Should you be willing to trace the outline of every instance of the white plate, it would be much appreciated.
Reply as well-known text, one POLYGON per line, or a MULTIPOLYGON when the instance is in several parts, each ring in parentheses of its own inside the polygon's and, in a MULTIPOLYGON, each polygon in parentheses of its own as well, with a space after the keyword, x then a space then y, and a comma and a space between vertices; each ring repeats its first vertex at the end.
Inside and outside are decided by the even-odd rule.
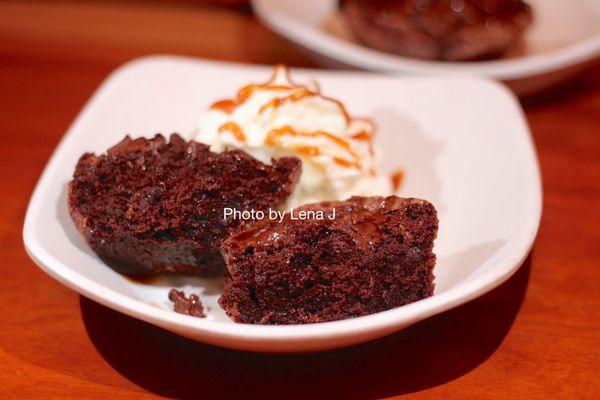
POLYGON ((399 308, 360 318, 320 324, 292 326, 255 326, 232 323, 218 306, 219 282, 185 278, 156 280, 145 284, 128 280, 105 266, 80 237, 67 213, 66 187, 79 156, 86 151, 103 152, 126 134, 150 136, 156 132, 191 132, 199 114, 215 100, 229 96, 246 83, 267 81, 271 69, 164 56, 145 58, 126 64, 110 76, 88 103, 54 152, 35 190, 28 208, 24 229, 25 246, 32 259, 51 276, 85 296, 116 310, 193 339, 230 348, 275 352, 309 351, 340 347, 380 337, 463 303, 492 289, 514 273, 528 253, 537 231, 541 209, 540 178, 534 148, 520 108, 514 97, 499 84, 467 78, 401 78, 354 72, 347 73, 312 70, 292 70, 293 76, 297 81, 316 79, 324 92, 345 102, 351 113, 373 117, 379 126, 378 140, 385 150, 384 165, 387 171, 404 167, 406 176, 401 195, 429 198, 439 210, 440 228, 435 247, 438 260, 435 270, 437 286, 433 297, 399 308), (200 292, 203 303, 211 308, 208 318, 200 319, 173 313, 166 294, 173 286, 200 292))
POLYGON ((570 77, 600 56, 600 0, 529 0, 535 14, 533 25, 526 35, 527 49, 525 55, 509 59, 480 62, 448 62, 426 61, 393 55, 365 47, 353 41, 350 34, 337 13, 337 0, 253 0, 252 5, 257 16, 272 29, 293 41, 322 55, 348 65, 369 70, 421 74, 445 75, 454 74, 486 77, 505 81, 519 95, 529 95, 554 85, 570 77))

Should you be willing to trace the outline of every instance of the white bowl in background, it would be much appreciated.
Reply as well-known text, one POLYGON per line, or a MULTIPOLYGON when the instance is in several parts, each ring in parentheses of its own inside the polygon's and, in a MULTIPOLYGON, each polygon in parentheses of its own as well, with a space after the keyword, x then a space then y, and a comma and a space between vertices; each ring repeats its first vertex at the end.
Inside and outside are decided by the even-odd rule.
POLYGON ((475 62, 456 62, 428 61, 394 55, 366 47, 355 42, 341 21, 337 8, 337 0, 252 0, 252 6, 257 16, 270 28, 293 41, 328 58, 336 60, 346 65, 374 71, 446 76, 450 75, 473 76, 497 79, 506 83, 520 96, 530 95, 553 86, 571 77, 600 58, 600 0, 529 0, 534 12, 534 23, 525 36, 526 47, 525 54, 514 58, 475 62))

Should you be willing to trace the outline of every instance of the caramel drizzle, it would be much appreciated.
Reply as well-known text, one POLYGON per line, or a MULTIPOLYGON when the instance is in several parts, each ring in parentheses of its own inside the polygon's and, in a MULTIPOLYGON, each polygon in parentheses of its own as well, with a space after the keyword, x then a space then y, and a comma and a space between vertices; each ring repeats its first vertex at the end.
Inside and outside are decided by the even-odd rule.
MULTIPOLYGON (((288 95, 270 100, 259 109, 260 114, 271 108, 277 108, 288 102, 296 102, 306 97, 319 96, 325 100, 335 103, 342 113, 347 124, 351 123, 352 119, 345 107, 340 101, 324 96, 301 85, 294 84, 289 75, 289 69, 285 66, 278 63, 272 76, 265 84, 250 84, 239 89, 234 99, 226 99, 215 102, 210 108, 220 110, 228 114, 232 113, 249 99, 256 90, 298 90, 288 95), (275 84, 279 70, 286 74, 286 81, 292 85, 275 84)), ((297 132, 288 125, 275 129, 269 132, 265 141, 265 145, 276 146, 280 144, 279 137, 287 135, 291 136, 320 137, 326 138, 345 150, 353 160, 338 157, 332 157, 334 162, 342 167, 361 169, 360 158, 351 148, 350 143, 344 139, 324 131, 304 132, 297 132)), ((241 128, 235 122, 227 122, 219 128, 218 133, 231 132, 235 138, 241 142, 246 142, 246 137, 241 128)), ((369 141, 369 154, 374 155, 372 140, 374 133, 362 130, 351 137, 360 141, 369 141)), ((322 154, 318 148, 313 146, 300 146, 293 149, 300 154, 308 156, 318 156, 322 154)))
POLYGON ((263 113, 270 108, 277 108, 285 103, 290 102, 296 102, 306 97, 316 96, 317 94, 311 91, 306 88, 302 87, 300 90, 289 95, 283 97, 275 98, 271 100, 259 108, 259 113, 263 113))
POLYGON ((250 84, 239 89, 236 95, 235 99, 227 99, 221 100, 216 102, 211 105, 210 109, 217 109, 229 114, 233 113, 237 107, 244 104, 251 96, 255 90, 259 89, 268 90, 289 90, 294 89, 294 86, 282 85, 258 84, 250 84))
POLYGON ((292 90, 297 89, 298 91, 282 98, 277 98, 262 106, 259 112, 263 112, 270 107, 276 108, 289 101, 297 101, 305 97, 312 96, 320 96, 324 99, 332 102, 336 104, 344 116, 347 123, 351 122, 351 118, 344 105, 339 101, 322 95, 318 92, 313 91, 304 86, 293 83, 289 75, 289 69, 283 65, 279 64, 275 66, 275 70, 268 82, 261 84, 250 84, 245 86, 238 90, 235 99, 226 99, 215 102, 211 105, 210 109, 217 109, 229 114, 233 113, 235 109, 246 102, 256 90, 260 89, 265 90, 292 90), (274 84, 279 70, 283 70, 286 76, 286 80, 292 84, 290 85, 274 84))
POLYGON ((373 134, 370 132, 363 130, 359 132, 353 135, 352 134, 352 138, 360 141, 371 141, 373 134))
POLYGON ((345 159, 338 157, 333 157, 334 162, 339 165, 343 167, 348 168, 352 167, 353 168, 360 169, 360 164, 356 161, 349 161, 345 159))
POLYGON ((238 105, 237 100, 225 99, 216 102, 211 105, 210 109, 217 109, 229 114, 233 113, 233 112, 238 105))
POLYGON ((228 122, 221 125, 218 129, 218 133, 221 134, 225 132, 230 132, 234 137, 236 139, 241 142, 245 143, 246 141, 246 137, 243 131, 239 125, 237 123, 233 122, 228 122))
POLYGON ((276 98, 271 100, 265 104, 259 109, 259 113, 263 113, 270 108, 276 108, 280 107, 286 103, 291 102, 296 102, 304 98, 309 97, 314 97, 319 96, 325 100, 329 101, 333 103, 338 107, 344 118, 346 124, 349 124, 351 120, 350 116, 343 104, 337 100, 324 96, 318 93, 314 92, 310 90, 305 87, 300 87, 299 91, 295 92, 291 94, 280 98, 276 98))
MULTIPOLYGON (((366 123, 371 127, 370 131, 368 130, 362 130, 352 136, 354 139, 368 142, 368 147, 370 156, 373 157, 375 156, 375 152, 373 142, 374 132, 376 131, 376 127, 373 121, 367 118, 363 118, 362 121, 366 123)), ((375 175, 375 171, 373 169, 370 174, 375 175)), ((355 119, 356 122, 360 119, 355 119)))
POLYGON ((319 156, 323 153, 321 153, 319 148, 315 146, 300 146, 295 148, 295 151, 299 154, 309 156, 319 156))
MULTIPOLYGON (((352 150, 349 141, 324 131, 300 132, 295 131, 291 126, 285 124, 285 126, 271 130, 267 135, 265 142, 266 145, 275 147, 281 144, 279 137, 284 136, 296 136, 316 138, 320 137, 325 138, 342 148, 350 155, 353 160, 352 161, 339 157, 332 157, 335 163, 341 166, 359 169, 361 168, 359 155, 352 150)), ((322 155, 319 149, 313 146, 302 146, 294 149, 304 154, 310 156, 322 155)))
POLYGON ((308 90, 308 89, 303 86, 293 84, 291 85, 282 85, 274 83, 280 70, 285 72, 287 82, 292 82, 289 75, 289 69, 285 66, 281 64, 277 64, 271 77, 268 81, 262 84, 249 84, 239 89, 236 95, 235 99, 226 99, 215 102, 211 105, 210 109, 218 109, 227 113, 230 114, 239 106, 245 103, 257 89, 274 90, 291 90, 299 87, 308 90))
POLYGON ((393 192, 397 192, 401 185, 404 179, 404 171, 401 169, 397 169, 391 176, 391 177, 393 192))

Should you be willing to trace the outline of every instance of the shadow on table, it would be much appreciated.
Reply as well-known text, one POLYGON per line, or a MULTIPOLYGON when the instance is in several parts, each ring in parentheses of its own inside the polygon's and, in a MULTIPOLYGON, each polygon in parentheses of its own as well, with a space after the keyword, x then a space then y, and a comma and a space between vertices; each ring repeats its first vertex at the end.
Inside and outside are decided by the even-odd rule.
POLYGON ((193 342, 124 315, 81 297, 80 306, 87 331, 96 348, 110 365, 132 382, 150 391, 163 396, 181 398, 303 398, 373 398, 413 392, 437 386, 462 376, 478 366, 496 350, 511 327, 525 295, 531 266, 531 254, 516 274, 497 289, 463 306, 424 321, 385 338, 368 343, 334 351, 300 355, 273 355, 233 351, 193 342))

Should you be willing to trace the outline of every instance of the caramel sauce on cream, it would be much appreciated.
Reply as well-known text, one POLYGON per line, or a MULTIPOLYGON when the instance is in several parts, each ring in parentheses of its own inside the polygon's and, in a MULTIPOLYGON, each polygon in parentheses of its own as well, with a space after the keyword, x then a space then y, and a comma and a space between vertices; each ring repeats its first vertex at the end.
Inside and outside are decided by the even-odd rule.
POLYGON ((299 85, 300 91, 291 94, 280 98, 276 98, 270 101, 264 105, 260 108, 259 113, 263 113, 270 108, 277 108, 281 106, 286 103, 292 102, 296 102, 302 99, 309 97, 320 97, 325 100, 334 103, 338 107, 344 118, 347 124, 349 124, 351 120, 350 116, 343 104, 337 100, 324 96, 317 92, 314 92, 302 86, 299 85))
POLYGON ((274 98, 264 105, 259 109, 259 113, 263 113, 270 108, 277 108, 286 103, 291 102, 296 102, 304 98, 308 97, 317 96, 317 93, 311 91, 306 88, 302 87, 299 91, 283 97, 278 98, 274 98))
MULTIPOLYGON (((319 89, 313 90, 301 85, 294 84, 290 78, 288 68, 282 65, 277 65, 272 76, 267 82, 260 84, 249 84, 238 90, 234 99, 226 99, 215 102, 210 108, 232 114, 240 106, 247 102, 256 90, 291 91, 293 92, 284 96, 274 98, 260 107, 259 114, 271 109, 276 109, 285 104, 297 102, 308 97, 319 97, 336 105, 349 126, 353 120, 342 103, 337 100, 321 95, 319 89), (285 73, 285 80, 277 79, 285 73)), ((299 146, 295 147, 285 146, 295 151, 300 155, 311 157, 328 156, 338 165, 345 168, 352 168, 361 169, 361 156, 352 149, 351 140, 368 142, 370 155, 374 155, 372 140, 374 134, 367 129, 360 131, 346 139, 325 131, 301 132, 294 130, 291 126, 287 125, 282 127, 273 129, 267 133, 264 144, 273 147, 284 147, 280 139, 283 136, 296 136, 316 138, 323 138, 329 141, 346 153, 347 157, 331 156, 323 152, 316 146, 299 146)), ((239 141, 244 143, 248 140, 241 127, 233 122, 228 122, 218 127, 218 133, 230 132, 239 141)), ((374 175, 374 171, 370 170, 370 174, 374 175)))
POLYGON ((230 114, 239 106, 246 102, 256 90, 291 90, 297 88, 301 88, 310 91, 306 88, 298 85, 288 85, 274 84, 280 70, 284 72, 288 82, 292 82, 289 75, 289 69, 285 66, 281 64, 275 65, 275 70, 271 78, 266 83, 260 84, 249 84, 239 89, 235 99, 225 99, 216 102, 211 105, 210 109, 217 109, 230 114))
POLYGON ((283 85, 273 85, 269 83, 264 84, 250 84, 245 86, 238 90, 235 99, 226 99, 215 102, 211 105, 210 109, 217 109, 230 114, 238 107, 246 102, 256 90, 290 90, 295 88, 295 86, 283 85))
POLYGON ((353 161, 349 161, 345 159, 338 157, 333 157, 333 161, 337 164, 343 167, 360 169, 360 164, 357 162, 353 161))
POLYGON ((321 153, 318 147, 314 146, 302 146, 296 148, 295 151, 299 154, 307 156, 317 156, 321 155, 321 153))
POLYGON ((221 134, 225 132, 230 132, 238 141, 242 142, 246 142, 246 137, 241 128, 237 123, 233 122, 227 122, 219 127, 218 132, 221 134))
MULTIPOLYGON (((265 141, 265 145, 276 147, 281 146, 280 136, 287 136, 321 137, 327 139, 343 149, 349 155, 352 160, 348 160, 340 157, 332 157, 335 163, 344 167, 350 167, 360 169, 359 156, 352 150, 349 141, 324 131, 302 132, 295 131, 291 126, 287 125, 281 128, 274 129, 269 132, 265 141)), ((308 153, 302 153, 305 155, 310 155, 314 156, 321 155, 319 149, 313 146, 303 146, 295 149, 295 150, 302 149, 310 148, 308 153)))
POLYGON ((363 130, 353 135, 352 138, 361 141, 371 141, 373 134, 369 132, 363 130))
POLYGON ((223 100, 221 100, 216 102, 211 105, 210 109, 215 109, 220 110, 226 113, 230 114, 234 111, 238 104, 235 100, 227 99, 223 100))
MULTIPOLYGON (((369 142, 368 143, 370 156, 374 156, 375 153, 372 138, 373 140, 373 132, 365 131, 367 130, 363 130, 353 135, 352 134, 352 138, 356 140, 369 142)), ((368 121, 370 125, 372 125, 372 121, 368 121)), ((371 171, 374 176, 374 171, 371 171)))

